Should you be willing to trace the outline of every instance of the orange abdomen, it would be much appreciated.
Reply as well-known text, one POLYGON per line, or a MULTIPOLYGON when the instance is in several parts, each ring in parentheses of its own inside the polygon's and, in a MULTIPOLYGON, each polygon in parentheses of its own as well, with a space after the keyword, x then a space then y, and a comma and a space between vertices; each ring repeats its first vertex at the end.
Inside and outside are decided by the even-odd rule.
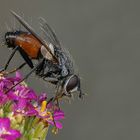
POLYGON ((41 47, 41 44, 33 35, 29 34, 23 33, 21 34, 16 36, 15 43, 15 45, 19 46, 27 53, 30 58, 36 59, 38 57, 39 51, 41 47))

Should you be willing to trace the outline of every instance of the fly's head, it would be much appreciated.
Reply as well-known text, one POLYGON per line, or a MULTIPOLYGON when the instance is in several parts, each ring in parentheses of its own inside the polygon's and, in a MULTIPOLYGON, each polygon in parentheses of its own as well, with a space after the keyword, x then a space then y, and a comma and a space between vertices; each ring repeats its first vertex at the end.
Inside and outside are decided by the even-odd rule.
POLYGON ((65 95, 67 96, 71 96, 73 94, 71 93, 78 92, 79 94, 79 98, 82 98, 83 93, 82 93, 81 89, 80 85, 81 87, 80 82, 80 78, 76 75, 72 75, 67 77, 66 78, 63 82, 63 90, 65 95))

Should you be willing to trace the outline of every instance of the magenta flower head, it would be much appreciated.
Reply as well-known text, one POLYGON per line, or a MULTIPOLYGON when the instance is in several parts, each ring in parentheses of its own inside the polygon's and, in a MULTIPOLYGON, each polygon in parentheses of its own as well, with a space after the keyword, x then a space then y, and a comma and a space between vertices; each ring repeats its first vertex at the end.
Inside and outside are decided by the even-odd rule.
POLYGON ((50 107, 47 107, 47 103, 46 101, 43 101, 41 107, 40 105, 37 109, 38 113, 38 117, 39 117, 45 121, 50 125, 53 125, 54 126, 58 129, 62 129, 62 126, 61 122, 58 121, 64 119, 64 112, 62 110, 58 109, 58 107, 54 105, 50 105, 50 103, 48 106, 50 107))
POLYGON ((47 103, 47 99, 49 100, 46 93, 43 93, 39 95, 32 89, 30 88, 23 82, 19 84, 14 88, 12 89, 7 93, 5 92, 11 87, 15 84, 17 84, 22 78, 21 74, 17 72, 15 77, 11 77, 0 75, 0 140, 14 140, 18 139, 19 140, 36 139, 45 140, 47 135, 48 129, 52 127, 52 132, 56 134, 56 132, 57 134, 59 129, 62 129, 62 125, 61 120, 63 120, 65 116, 64 117, 64 112, 53 102, 51 102, 47 103))
POLYGON ((3 140, 17 140, 15 139, 20 138, 21 134, 18 130, 11 129, 10 126, 10 122, 9 118, 0 118, 0 139, 3 140))
POLYGON ((62 123, 58 121, 64 119, 64 112, 60 110, 59 111, 55 111, 53 115, 53 119, 47 119, 48 123, 55 126, 57 127, 55 128, 62 129, 62 123))
POLYGON ((9 99, 7 95, 6 94, 2 94, 4 93, 0 91, 0 106, 4 105, 8 100, 9 102, 9 99))

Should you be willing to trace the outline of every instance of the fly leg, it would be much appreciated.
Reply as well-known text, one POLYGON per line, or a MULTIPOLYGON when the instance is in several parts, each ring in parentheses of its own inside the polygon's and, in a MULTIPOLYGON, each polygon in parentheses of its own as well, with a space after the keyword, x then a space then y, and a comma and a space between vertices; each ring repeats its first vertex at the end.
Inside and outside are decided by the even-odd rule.
POLYGON ((23 68, 27 63, 25 61, 23 64, 16 68, 10 71, 2 73, 5 75, 7 75, 15 72, 23 68))
POLYGON ((33 63, 31 59, 30 57, 29 59, 29 57, 25 51, 20 47, 18 47, 18 50, 22 57, 28 65, 30 68, 34 68, 33 63))
POLYGON ((59 110, 60 110, 59 99, 57 97, 56 102, 56 104, 59 110))
POLYGON ((58 79, 56 78, 46 77, 48 78, 44 77, 43 76, 43 80, 52 84, 55 85, 58 83, 58 79))
POLYGON ((0 71, 0 73, 4 71, 8 68, 10 62, 18 49, 18 46, 16 46, 13 50, 13 51, 10 56, 7 62, 4 67, 4 69, 3 67, 0 71))
POLYGON ((56 107, 57 105, 58 110, 60 110, 59 98, 60 100, 64 95, 63 93, 61 96, 57 96, 57 95, 54 97, 50 98, 47 102, 48 105, 51 101, 52 103, 56 102, 56 107))
POLYGON ((59 109, 60 109, 59 102, 60 99, 64 96, 65 96, 65 94, 61 87, 61 83, 59 80, 56 85, 56 89, 55 96, 51 98, 48 100, 48 105, 50 102, 54 103, 55 101, 58 108, 59 109))
POLYGON ((25 76, 24 78, 10 88, 4 93, 7 93, 21 83, 29 77, 37 68, 41 65, 42 61, 37 65, 26 75, 25 76))
POLYGON ((30 68, 33 68, 33 64, 31 60, 22 48, 18 46, 16 46, 13 50, 13 51, 10 56, 8 60, 3 69, 0 70, 0 74, 1 73, 7 69, 10 63, 10 62, 15 54, 17 50, 18 50, 25 61, 26 63, 24 63, 17 68, 11 71, 10 73, 12 73, 20 69, 27 63, 28 64, 30 68))

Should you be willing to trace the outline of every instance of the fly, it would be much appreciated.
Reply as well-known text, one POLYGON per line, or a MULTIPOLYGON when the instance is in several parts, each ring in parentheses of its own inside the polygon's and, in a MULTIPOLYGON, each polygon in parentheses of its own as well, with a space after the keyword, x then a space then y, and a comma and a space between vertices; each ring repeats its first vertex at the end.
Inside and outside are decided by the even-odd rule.
POLYGON ((13 50, 5 66, 1 71, 1 72, 6 70, 15 53, 18 51, 24 60, 25 62, 15 69, 16 70, 23 68, 26 64, 31 68, 31 70, 23 79, 6 91, 6 93, 8 92, 19 84, 30 76, 33 72, 44 80, 51 83, 56 86, 56 93, 55 97, 51 98, 50 101, 58 99, 64 96, 66 96, 71 97, 72 93, 76 91, 79 93, 79 97, 81 98, 83 94, 82 95, 80 84, 80 80, 79 76, 74 73, 74 69, 73 64, 70 58, 67 54, 63 49, 53 30, 52 29, 42 17, 41 20, 41 29, 44 33, 46 37, 46 39, 42 39, 26 21, 21 17, 17 14, 15 12, 11 11, 12 14, 18 21, 27 31, 18 30, 13 32, 7 32, 5 35, 5 41, 8 48, 12 48, 13 50), (33 62, 33 60, 38 60, 36 65, 33 62))

